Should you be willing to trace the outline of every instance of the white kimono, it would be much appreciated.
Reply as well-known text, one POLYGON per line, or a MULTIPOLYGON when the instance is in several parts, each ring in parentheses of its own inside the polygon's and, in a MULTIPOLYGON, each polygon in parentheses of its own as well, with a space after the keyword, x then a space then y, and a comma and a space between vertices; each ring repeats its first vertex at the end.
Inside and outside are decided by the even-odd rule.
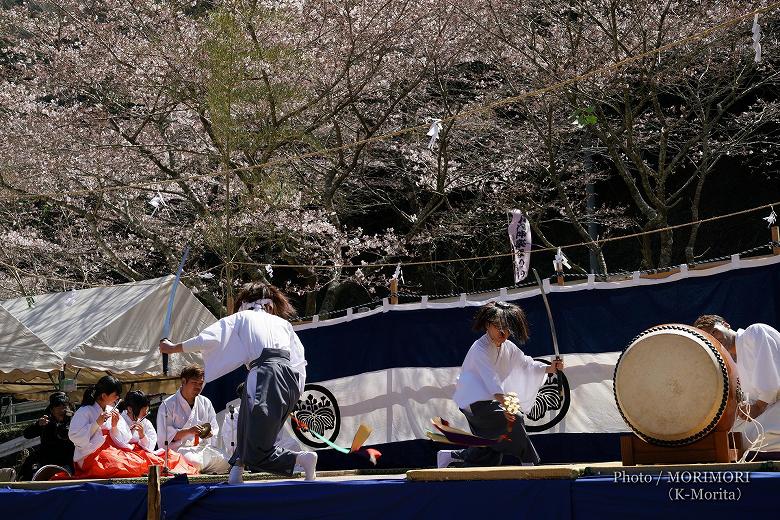
MULTIPOLYGON (((147 418, 143 418, 139 423, 142 427, 144 432, 144 438, 140 437, 137 431, 130 430, 131 434, 130 444, 136 444, 146 451, 151 453, 155 453, 155 449, 157 442, 157 434, 151 422, 147 418)), ((127 425, 128 429, 137 422, 129 417, 126 410, 122 412, 122 417, 127 425)))
MULTIPOLYGON (((109 434, 116 445, 123 448, 131 448, 130 444, 131 434, 128 425, 121 418, 117 423, 116 428, 112 428, 110 418, 100 425, 95 422, 104 410, 96 402, 91 405, 81 406, 74 414, 71 420, 68 436, 75 446, 74 455, 74 460, 77 464, 81 465, 86 457, 101 447, 109 434)), ((112 407, 108 406, 105 411, 111 411, 112 407)))
POLYGON ((222 450, 226 457, 230 458, 235 450, 235 446, 237 445, 237 428, 240 406, 241 405, 235 405, 232 417, 230 411, 226 410, 222 425, 220 431, 220 438, 222 446, 222 450))
POLYGON ((453 398, 460 409, 468 410, 472 402, 495 400, 494 394, 517 393, 522 411, 526 414, 533 408, 539 388, 545 382, 547 365, 526 355, 511 341, 505 341, 498 350, 486 333, 474 343, 469 350, 463 363, 453 398))
MULTIPOLYGON (((290 366, 298 374, 299 390, 303 392, 306 377, 304 349, 291 324, 282 318, 262 311, 252 310, 245 310, 221 319, 205 329, 199 335, 182 342, 184 352, 201 352, 204 360, 206 383, 231 372, 242 365, 248 366, 260 356, 264 348, 273 348, 290 352, 290 366)), ((254 392, 253 388, 247 386, 248 392, 254 392)))
MULTIPOLYGON (((758 451, 780 451, 780 380, 780 332, 769 326, 762 324, 754 324, 745 329, 738 329, 736 338, 737 366, 742 389, 751 403, 760 400, 769 404, 764 412, 755 419, 763 426, 766 436, 765 445, 758 451)), ((745 433, 750 441, 756 438, 758 432, 755 423, 738 420, 734 429, 745 433)))
POLYGON ((197 394, 193 408, 182 395, 180 390, 162 402, 158 410, 157 418, 158 446, 164 450, 166 437, 169 442, 169 448, 179 453, 202 473, 212 473, 219 474, 228 472, 230 468, 223 454, 216 449, 212 444, 219 434, 215 411, 209 399, 197 394), (212 436, 205 439, 199 439, 195 446, 195 434, 189 434, 176 441, 172 441, 178 431, 209 422, 212 436))

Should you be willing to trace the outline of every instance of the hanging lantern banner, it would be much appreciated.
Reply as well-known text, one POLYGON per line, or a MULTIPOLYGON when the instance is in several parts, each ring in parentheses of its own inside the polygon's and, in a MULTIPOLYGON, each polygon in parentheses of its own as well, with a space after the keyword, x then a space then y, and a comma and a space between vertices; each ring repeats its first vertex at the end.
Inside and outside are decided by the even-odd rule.
POLYGON ((508 232, 513 253, 514 271, 514 277, 515 283, 519 283, 527 277, 530 265, 531 239, 531 234, 530 223, 520 210, 515 209, 509 211, 511 217, 509 223, 508 232))

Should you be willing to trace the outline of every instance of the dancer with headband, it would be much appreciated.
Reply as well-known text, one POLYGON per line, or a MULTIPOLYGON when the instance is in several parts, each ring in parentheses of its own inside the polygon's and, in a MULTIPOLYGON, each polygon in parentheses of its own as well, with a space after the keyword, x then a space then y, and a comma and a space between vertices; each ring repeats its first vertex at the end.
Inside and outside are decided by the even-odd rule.
POLYGON ((297 463, 304 469, 306 480, 314 480, 316 476, 317 453, 313 452, 295 452, 276 445, 276 439, 289 415, 293 411, 305 384, 306 364, 303 346, 289 321, 296 313, 284 294, 272 285, 258 282, 245 285, 239 293, 236 302, 237 312, 208 327, 197 336, 176 345, 165 338, 160 343, 160 351, 164 354, 201 351, 204 356, 206 383, 229 373, 244 364, 249 370, 239 412, 237 446, 230 460, 232 466, 228 483, 241 484, 243 470, 272 472, 291 476, 297 463))

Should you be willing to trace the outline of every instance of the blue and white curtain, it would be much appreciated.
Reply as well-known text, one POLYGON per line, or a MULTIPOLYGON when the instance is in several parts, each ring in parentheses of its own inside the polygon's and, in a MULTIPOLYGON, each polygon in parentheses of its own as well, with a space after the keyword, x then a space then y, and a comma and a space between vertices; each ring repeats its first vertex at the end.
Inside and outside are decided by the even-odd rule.
MULTIPOLYGON (((308 384, 299 407, 322 434, 341 446, 349 446, 361 421, 374 429, 367 445, 379 445, 389 453, 398 452, 391 465, 409 467, 430 464, 430 460, 412 460, 435 447, 426 437, 432 417, 441 416, 464 429, 468 426, 451 398, 461 363, 478 334, 471 330, 471 321, 477 307, 485 302, 462 299, 454 302, 389 305, 367 312, 295 327, 306 349, 308 384)), ((618 433, 628 431, 614 404, 612 380, 617 357, 639 332, 663 323, 693 323, 700 314, 721 314, 736 328, 759 322, 780 326, 780 256, 745 261, 736 257, 731 262, 709 269, 689 270, 683 265, 678 273, 663 279, 643 279, 637 274, 621 282, 595 282, 592 278, 579 284, 549 287, 548 296, 554 317, 569 390, 568 409, 549 410, 537 421, 527 421, 538 449, 546 462, 616 460, 619 456, 618 433)), ((530 356, 551 360, 553 350, 547 317, 538 288, 514 294, 502 294, 496 298, 518 304, 526 311, 531 329, 530 340, 521 348, 530 356)), ((243 376, 239 371, 207 385, 204 393, 211 398, 218 411, 235 398, 235 387, 243 376)), ((322 447, 314 439, 299 435, 295 440, 308 449, 322 447)))

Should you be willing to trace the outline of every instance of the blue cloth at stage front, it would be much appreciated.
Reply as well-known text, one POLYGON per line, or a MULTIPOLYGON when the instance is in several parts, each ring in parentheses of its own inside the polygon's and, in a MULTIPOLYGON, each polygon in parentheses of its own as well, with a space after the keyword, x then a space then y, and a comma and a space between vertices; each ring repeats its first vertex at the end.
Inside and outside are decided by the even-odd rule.
POLYGON ((191 504, 212 491, 217 486, 193 485, 189 485, 187 475, 179 475, 165 482, 161 486, 161 517, 165 519, 170 519, 179 518, 183 510, 191 504))
POLYGON ((224 518, 233 520, 262 518, 267 519, 292 520, 330 519, 337 520, 349 519, 392 520, 419 518, 511 518, 557 519, 570 517, 570 480, 409 482, 400 480, 372 480, 333 482, 285 482, 235 486, 223 486, 202 498, 183 511, 182 519, 191 520, 224 518))
POLYGON ((4 519, 22 519, 27 520, 65 518, 75 519, 80 518, 109 518, 113 520, 146 518, 147 492, 147 485, 115 485, 87 483, 71 486, 58 487, 44 490, 0 489, 0 510, 4 519))
MULTIPOLYGON (((228 519, 233 520, 256 518, 288 520, 303 519, 387 519, 476 518, 589 519, 662 518, 666 520, 676 519, 741 517, 772 518, 777 516, 773 499, 780 486, 780 473, 739 473, 742 478, 749 477, 749 482, 713 483, 672 482, 666 474, 660 481, 632 483, 616 481, 613 476, 576 479, 412 482, 401 479, 316 482, 287 481, 229 486, 222 484, 186 485, 188 484, 162 486, 162 517, 168 520, 228 519)), ((82 484, 37 491, 0 488, 0 508, 4 518, 29 520, 105 516, 114 520, 142 520, 146 518, 146 485, 128 485, 82 484)))
MULTIPOLYGON (((656 485, 655 475, 650 483, 626 483, 616 482, 614 477, 601 477, 581 478, 572 482, 571 517, 580 520, 592 519, 597 520, 636 518, 662 518, 666 520, 704 518, 777 518, 776 494, 780 487, 780 473, 742 472, 732 472, 749 478, 749 482, 714 483, 671 482, 666 473, 656 485)), ((721 475, 729 472, 714 472, 721 475)))

